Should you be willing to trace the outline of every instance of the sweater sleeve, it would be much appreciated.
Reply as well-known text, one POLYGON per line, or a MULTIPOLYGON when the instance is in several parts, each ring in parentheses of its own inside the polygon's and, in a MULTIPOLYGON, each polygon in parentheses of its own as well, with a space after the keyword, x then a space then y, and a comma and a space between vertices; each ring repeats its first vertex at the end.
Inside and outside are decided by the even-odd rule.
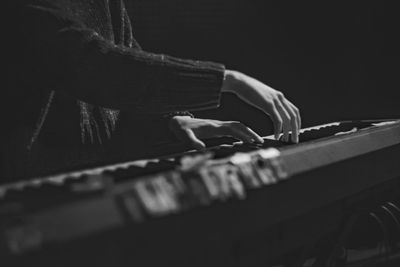
POLYGON ((33 81, 50 87, 57 90, 63 90, 79 99, 94 104, 109 108, 130 110, 138 113, 153 114, 161 114, 174 111, 207 109, 218 107, 224 73, 224 65, 210 62, 180 59, 166 55, 149 53, 138 48, 133 48, 115 45, 81 23, 53 8, 43 6, 31 5, 24 6, 22 31, 24 31, 29 48, 24 51, 24 73, 29 73, 33 81))

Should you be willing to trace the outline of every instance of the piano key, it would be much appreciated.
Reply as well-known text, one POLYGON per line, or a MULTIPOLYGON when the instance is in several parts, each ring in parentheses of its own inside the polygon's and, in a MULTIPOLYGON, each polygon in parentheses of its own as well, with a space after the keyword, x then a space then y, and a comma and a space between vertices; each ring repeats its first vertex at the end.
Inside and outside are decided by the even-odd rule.
POLYGON ((185 209, 198 205, 208 205, 212 202, 212 198, 209 190, 203 178, 203 174, 198 171, 191 171, 181 174, 183 175, 183 179, 188 189, 183 196, 181 204, 185 209))
POLYGON ((136 182, 134 188, 144 208, 150 216, 159 216, 167 214, 169 211, 168 207, 165 206, 162 202, 157 195, 157 194, 156 190, 148 179, 140 179, 142 180, 136 182))
POLYGON ((253 164, 249 161, 250 162, 244 162, 236 164, 238 168, 238 174, 241 179, 243 182, 246 188, 252 189, 256 188, 260 188, 263 184, 261 180, 258 176, 258 174, 254 168, 253 164))

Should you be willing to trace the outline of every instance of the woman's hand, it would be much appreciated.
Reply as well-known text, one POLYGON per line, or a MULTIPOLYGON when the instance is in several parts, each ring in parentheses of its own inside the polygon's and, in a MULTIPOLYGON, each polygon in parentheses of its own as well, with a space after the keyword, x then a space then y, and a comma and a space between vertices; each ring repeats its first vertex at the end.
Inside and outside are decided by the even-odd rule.
POLYGON ((182 141, 187 143, 196 149, 200 150, 205 148, 205 144, 200 139, 228 136, 250 143, 263 143, 264 141, 260 136, 240 122, 232 121, 222 121, 206 119, 198 119, 187 116, 176 116, 170 119, 169 126, 170 130, 174 133, 176 137, 182 141))
POLYGON ((270 116, 274 124, 274 128, 275 138, 278 139, 281 132, 283 131, 283 141, 288 142, 289 140, 289 134, 291 131, 291 141, 297 143, 299 139, 298 140, 299 131, 301 127, 301 117, 298 108, 288 100, 285 97, 282 93, 268 86, 257 80, 237 71, 226 70, 224 83, 222 89, 223 92, 230 92, 235 94, 247 103, 263 111, 270 116))

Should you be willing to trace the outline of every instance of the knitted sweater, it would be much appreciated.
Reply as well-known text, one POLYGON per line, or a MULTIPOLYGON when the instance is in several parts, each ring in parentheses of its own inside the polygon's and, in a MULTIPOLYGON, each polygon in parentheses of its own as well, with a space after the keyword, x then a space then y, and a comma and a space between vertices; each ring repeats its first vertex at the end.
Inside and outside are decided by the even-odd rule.
POLYGON ((161 54, 154 54, 143 50, 133 36, 130 20, 122 0, 6 0, 6 12, 10 15, 10 22, 5 33, 9 40, 6 58, 8 67, 7 80, 2 100, 2 119, 9 128, 2 139, 7 147, 3 156, 2 162, 9 170, 10 158, 17 162, 25 150, 31 148, 41 135, 40 130, 46 127, 50 129, 46 135, 62 136, 70 130, 69 125, 78 125, 81 130, 79 141, 92 143, 112 136, 121 112, 127 112, 137 118, 154 118, 173 111, 196 110, 218 107, 224 70, 224 66, 216 63, 181 59, 161 54))

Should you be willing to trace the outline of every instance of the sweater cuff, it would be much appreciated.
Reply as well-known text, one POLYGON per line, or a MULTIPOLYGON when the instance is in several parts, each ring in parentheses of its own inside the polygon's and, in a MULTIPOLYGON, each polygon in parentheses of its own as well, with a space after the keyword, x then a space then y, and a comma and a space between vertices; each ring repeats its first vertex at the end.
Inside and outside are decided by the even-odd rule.
POLYGON ((176 111, 193 111, 216 108, 220 105, 221 90, 224 78, 225 69, 224 65, 212 62, 179 59, 163 55, 160 55, 162 64, 158 66, 152 66, 152 70, 148 72, 151 76, 147 80, 146 97, 137 106, 140 112, 141 106, 146 112, 165 113, 176 111))

